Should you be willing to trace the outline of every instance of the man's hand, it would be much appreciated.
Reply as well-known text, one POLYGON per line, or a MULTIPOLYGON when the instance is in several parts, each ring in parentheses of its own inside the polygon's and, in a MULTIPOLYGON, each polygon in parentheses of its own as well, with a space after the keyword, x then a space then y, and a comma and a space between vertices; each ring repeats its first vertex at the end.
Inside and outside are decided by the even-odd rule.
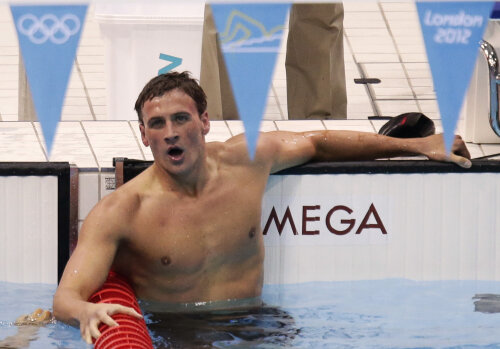
POLYGON ((464 142, 460 136, 455 136, 454 142, 450 153, 448 156, 445 150, 443 136, 441 133, 423 138, 425 143, 421 150, 422 155, 426 156, 431 160, 448 162, 452 162, 464 168, 470 168, 472 164, 470 160, 471 156, 464 142))
POLYGON ((39 330, 39 327, 53 321, 53 317, 50 311, 39 308, 32 313, 18 317, 14 323, 18 327, 18 331, 15 334, 0 340, 0 348, 27 348, 30 346, 30 342, 37 339, 37 334, 39 330))
POLYGON ((132 308, 116 304, 108 304, 102 303, 98 304, 88 303, 87 304, 79 317, 80 323, 80 334, 87 344, 92 344, 92 338, 98 339, 101 334, 98 328, 99 324, 103 323, 111 327, 118 326, 118 323, 110 316, 120 313, 129 315, 142 320, 142 315, 132 308))
POLYGON ((50 311, 41 309, 42 308, 37 308, 35 311, 30 314, 24 315, 21 316, 16 319, 15 324, 16 326, 29 325, 34 325, 38 326, 40 325, 44 325, 53 320, 53 317, 50 311))

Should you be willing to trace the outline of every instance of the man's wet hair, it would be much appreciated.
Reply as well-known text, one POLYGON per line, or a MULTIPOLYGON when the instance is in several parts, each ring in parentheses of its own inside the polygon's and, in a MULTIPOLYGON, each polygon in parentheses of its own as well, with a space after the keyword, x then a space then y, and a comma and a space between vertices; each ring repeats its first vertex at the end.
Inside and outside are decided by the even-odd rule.
POLYGON ((139 120, 142 125, 143 119, 142 109, 145 103, 146 102, 156 97, 161 97, 166 93, 175 89, 178 89, 184 92, 194 100, 199 115, 203 114, 206 110, 207 106, 206 95, 196 79, 192 78, 190 73, 186 71, 182 72, 170 72, 156 76, 147 83, 139 95, 134 108, 138 115, 139 120))

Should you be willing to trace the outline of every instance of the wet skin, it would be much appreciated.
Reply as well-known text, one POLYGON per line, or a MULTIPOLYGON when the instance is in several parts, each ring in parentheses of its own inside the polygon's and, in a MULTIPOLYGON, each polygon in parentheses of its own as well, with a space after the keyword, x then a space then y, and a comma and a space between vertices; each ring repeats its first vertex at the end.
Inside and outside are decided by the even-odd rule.
POLYGON ((238 163, 235 157, 225 151, 223 143, 205 145, 204 136, 209 130, 208 114, 198 115, 194 101, 183 92, 173 91, 146 102, 143 109, 144 123, 140 128, 144 144, 150 146, 156 163, 134 182, 123 187, 127 201, 134 201, 134 213, 129 222, 130 231, 118 250, 113 267, 118 272, 129 276, 138 296, 144 299, 171 302, 193 302, 255 297, 260 295, 262 283, 263 242, 261 234, 254 234, 260 227, 260 204, 267 178, 251 163, 238 163), (249 175, 253 172, 254 181, 248 181, 249 175), (245 207, 245 210, 235 210, 234 207, 245 207))
POLYGON ((453 150, 461 156, 446 157, 441 136, 432 136, 425 139, 397 139, 374 134, 344 131, 323 131, 299 133, 273 132, 260 135, 255 156, 252 160, 248 157, 244 135, 240 135, 223 142, 205 143, 205 136, 209 131, 210 125, 207 113, 199 114, 192 98, 178 90, 173 90, 146 102, 142 108, 144 119, 140 127, 143 143, 151 148, 155 161, 152 166, 100 201, 88 215, 80 231, 78 244, 67 265, 54 299, 54 315, 60 320, 79 327, 86 342, 101 335, 96 327, 101 321, 111 326, 115 324, 110 314, 125 313, 139 317, 132 309, 110 304, 91 304, 86 301, 104 282, 111 268, 128 278, 138 297, 148 300, 172 303, 186 303, 259 297, 262 290, 264 249, 261 228, 261 202, 269 174, 310 161, 363 160, 420 153, 436 160, 453 161, 465 166, 470 156, 461 139, 457 138, 453 150))

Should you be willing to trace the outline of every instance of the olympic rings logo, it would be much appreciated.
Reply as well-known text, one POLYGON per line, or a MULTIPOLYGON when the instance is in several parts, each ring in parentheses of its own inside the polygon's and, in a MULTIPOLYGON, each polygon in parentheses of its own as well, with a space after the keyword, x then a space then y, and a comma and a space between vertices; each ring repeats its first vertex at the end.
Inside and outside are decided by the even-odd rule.
POLYGON ((67 42, 72 35, 76 34, 80 30, 81 24, 79 18, 72 14, 66 14, 59 18, 53 14, 46 14, 39 18, 32 14, 25 14, 18 19, 17 23, 17 27, 20 33, 27 36, 32 43, 37 44, 42 44, 49 40, 55 44, 63 44, 67 42))

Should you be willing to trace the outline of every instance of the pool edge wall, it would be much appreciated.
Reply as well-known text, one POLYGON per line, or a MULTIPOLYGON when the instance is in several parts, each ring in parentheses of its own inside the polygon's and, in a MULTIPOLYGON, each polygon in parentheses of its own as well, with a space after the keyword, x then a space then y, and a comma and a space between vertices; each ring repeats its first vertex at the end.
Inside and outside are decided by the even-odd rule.
MULTIPOLYGON (((419 280, 500 280, 500 218, 496 218, 500 203, 500 161, 474 161, 472 169, 463 169, 453 164, 416 160, 379 160, 377 161, 309 164, 283 171, 270 177, 263 202, 262 225, 266 250, 264 282, 268 284, 282 284, 315 281, 332 281, 404 278, 419 280)), ((147 161, 115 158, 117 185, 130 179, 152 164, 147 161)))

